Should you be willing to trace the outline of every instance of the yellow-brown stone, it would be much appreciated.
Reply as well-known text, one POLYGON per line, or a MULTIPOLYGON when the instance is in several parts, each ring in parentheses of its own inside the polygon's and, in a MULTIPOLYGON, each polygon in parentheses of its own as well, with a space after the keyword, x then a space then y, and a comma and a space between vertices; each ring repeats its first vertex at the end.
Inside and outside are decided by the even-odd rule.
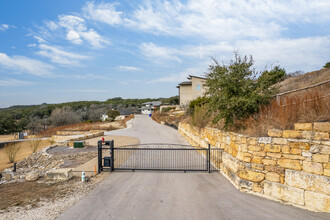
POLYGON ((250 163, 251 161, 251 157, 248 157, 244 156, 242 160, 245 162, 250 163))
POLYGON ((303 169, 305 172, 317 174, 323 174, 323 167, 321 163, 319 163, 313 162, 303 161, 303 169))
POLYGON ((249 145, 248 148, 249 151, 261 151, 261 147, 257 145, 249 145))
POLYGON ((323 165, 324 167, 324 169, 330 169, 330 163, 327 163, 323 165))
POLYGON ((299 160, 295 160, 284 158, 282 158, 278 160, 278 165, 285 168, 297 170, 301 170, 302 168, 299 160))
POLYGON ((268 152, 267 155, 269 157, 278 159, 279 157, 280 159, 282 154, 280 153, 274 153, 268 152))
POLYGON ((287 153, 286 154, 290 153, 290 147, 287 145, 283 145, 285 146, 281 146, 283 147, 281 148, 283 153, 287 153))
POLYGON ((282 137, 287 138, 301 138, 302 136, 301 137, 301 132, 293 130, 284 130, 282 136, 282 137))
POLYGON ((325 194, 313 192, 307 191, 305 191, 305 205, 308 207, 310 207, 317 211, 328 212, 330 212, 330 196, 325 194))
POLYGON ((263 173, 255 172, 250 170, 244 169, 239 169, 237 173, 237 174, 240 178, 254 182, 262 182, 260 181, 264 180, 265 175, 263 173))
POLYGON ((291 148, 295 148, 305 150, 309 150, 310 148, 310 144, 308 143, 296 142, 292 142, 294 143, 289 143, 289 147, 291 148))
POLYGON ((281 151, 281 146, 279 145, 268 144, 264 147, 264 151, 267 152, 272 152, 277 153, 281 151))
POLYGON ((326 163, 328 163, 329 159, 329 155, 319 154, 314 154, 312 158, 313 162, 326 163))
POLYGON ((270 172, 266 173, 265 179, 272 182, 280 182, 280 175, 277 173, 273 172, 270 172))
POLYGON ((330 183, 329 185, 330 179, 328 177, 315 174, 308 173, 303 171, 296 171, 288 169, 286 169, 285 174, 285 183, 288 185, 298 188, 310 191, 319 192, 327 194, 330 194, 330 183))
POLYGON ((269 172, 275 172, 281 174, 283 174, 285 170, 284 168, 278 166, 268 165, 270 166, 265 166, 265 170, 269 172))
POLYGON ((274 198, 282 200, 288 202, 300 205, 304 205, 304 190, 292 187, 278 183, 266 181, 265 179, 264 184, 264 194, 274 198))
POLYGON ((255 183, 254 182, 252 189, 253 192, 261 193, 263 189, 259 184, 255 183))
POLYGON ((263 159, 263 157, 253 156, 252 161, 250 162, 255 163, 261 164, 263 159))
POLYGON ((295 130, 306 131, 311 131, 313 126, 312 127, 312 123, 295 123, 294 128, 295 130))
POLYGON ((261 152, 252 152, 252 155, 257 156, 261 156, 262 157, 266 156, 266 153, 263 151, 259 151, 261 152))
POLYGON ((330 123, 328 122, 321 122, 317 123, 314 123, 314 130, 317 131, 326 132, 330 132, 330 123))
POLYGON ((269 130, 268 131, 268 136, 271 137, 281 137, 283 132, 282 131, 282 130, 275 129, 271 129, 269 130))
POLYGON ((314 136, 314 132, 312 131, 302 131, 302 137, 306 139, 312 139, 314 136))
POLYGON ((285 175, 284 174, 280 174, 280 183, 283 184, 284 184, 285 180, 285 175))
POLYGON ((267 159, 263 159, 262 162, 264 165, 276 165, 276 160, 267 159))
POLYGON ((273 144, 275 144, 286 145, 287 143, 287 139, 285 138, 273 138, 272 142, 273 140, 273 144))
POLYGON ((252 166, 252 169, 260 170, 264 170, 264 165, 260 164, 252 163, 251 168, 252 166))
POLYGON ((314 135, 313 139, 316 140, 325 140, 329 139, 329 133, 319 132, 315 132, 314 135))
POLYGON ((305 160, 306 158, 302 156, 298 155, 285 154, 281 155, 285 158, 297 160, 305 160))
POLYGON ((251 145, 257 145, 258 143, 258 139, 253 137, 249 137, 247 140, 248 144, 251 145))
POLYGON ((324 169, 324 176, 326 176, 330 177, 330 169, 324 169))
POLYGON ((290 150, 291 155, 292 154, 301 155, 302 151, 301 149, 293 148, 290 150))
POLYGON ((230 144, 230 147, 232 150, 231 154, 235 157, 237 155, 238 149, 238 145, 236 144, 232 141, 230 144))

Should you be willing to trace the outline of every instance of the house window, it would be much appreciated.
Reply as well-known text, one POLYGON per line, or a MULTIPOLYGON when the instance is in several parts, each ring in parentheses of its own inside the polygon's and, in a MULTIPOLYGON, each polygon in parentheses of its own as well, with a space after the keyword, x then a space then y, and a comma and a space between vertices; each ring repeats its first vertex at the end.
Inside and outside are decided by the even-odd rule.
POLYGON ((196 85, 196 90, 200 90, 201 89, 201 85, 196 85))

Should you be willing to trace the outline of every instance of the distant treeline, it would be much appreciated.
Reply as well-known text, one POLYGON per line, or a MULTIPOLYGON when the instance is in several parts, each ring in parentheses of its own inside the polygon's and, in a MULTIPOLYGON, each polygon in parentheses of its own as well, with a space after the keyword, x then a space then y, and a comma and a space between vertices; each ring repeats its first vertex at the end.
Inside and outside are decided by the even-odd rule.
POLYGON ((105 101, 83 101, 54 104, 50 104, 44 103, 40 105, 18 105, 7 108, 0 108, 0 134, 10 134, 21 131, 28 130, 32 133, 37 133, 49 126, 60 126, 68 124, 83 122, 95 122, 100 120, 100 114, 106 114, 109 110, 114 109, 119 111, 123 110, 126 111, 137 112, 143 103, 153 101, 160 100, 164 103, 173 104, 179 104, 179 96, 174 96, 169 98, 160 98, 154 99, 150 98, 140 99, 124 99, 120 97, 111 98, 105 101))

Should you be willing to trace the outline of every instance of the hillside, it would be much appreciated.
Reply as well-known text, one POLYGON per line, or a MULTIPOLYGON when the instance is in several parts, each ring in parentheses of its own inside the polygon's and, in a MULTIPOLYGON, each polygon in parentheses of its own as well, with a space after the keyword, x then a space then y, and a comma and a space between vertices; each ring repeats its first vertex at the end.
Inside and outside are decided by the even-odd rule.
MULTIPOLYGON (((280 87, 279 93, 283 93, 294 90, 298 90, 304 88, 324 82, 328 81, 330 80, 330 68, 323 68, 323 69, 315 71, 310 72, 296 76, 290 77, 290 76, 286 79, 278 84, 280 87)), ((328 82, 326 87, 329 89, 329 82, 328 82)), ((323 83, 322 89, 324 87, 325 87, 323 83)))
POLYGON ((111 98, 105 101, 83 101, 53 104, 44 103, 40 105, 28 105, 26 106, 22 105, 12 106, 8 108, 0 108, 0 134, 10 134, 28 129, 33 133, 37 133, 47 126, 62 126, 68 124, 73 124, 83 122, 98 122, 101 114, 105 114, 112 109, 122 111, 138 112, 142 104, 146 102, 160 100, 164 103, 174 104, 178 103, 178 96, 168 98, 155 98, 133 99, 124 99, 120 97, 111 98))

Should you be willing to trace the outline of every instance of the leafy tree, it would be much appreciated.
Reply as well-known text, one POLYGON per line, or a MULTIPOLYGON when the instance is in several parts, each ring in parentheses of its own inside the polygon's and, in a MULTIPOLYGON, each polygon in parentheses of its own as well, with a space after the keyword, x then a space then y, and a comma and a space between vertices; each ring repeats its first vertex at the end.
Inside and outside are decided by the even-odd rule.
POLYGON ((322 67, 326 68, 330 68, 330 62, 328 62, 322 67))
POLYGON ((276 89, 273 85, 283 79, 286 74, 284 69, 277 66, 271 70, 262 72, 261 76, 257 79, 257 73, 252 66, 254 62, 252 56, 248 57, 246 56, 242 57, 237 53, 235 51, 235 59, 231 61, 229 66, 223 64, 221 65, 214 59, 214 64, 210 65, 205 86, 209 88, 207 94, 209 98, 209 103, 210 111, 214 112, 215 116, 212 123, 216 123, 222 119, 224 119, 224 129, 228 129, 229 126, 233 124, 235 120, 245 118, 258 111, 260 105, 268 103, 270 97, 275 93, 276 89))
POLYGON ((109 110, 107 113, 107 114, 111 121, 113 121, 116 117, 120 115, 120 112, 116 110, 109 110))

